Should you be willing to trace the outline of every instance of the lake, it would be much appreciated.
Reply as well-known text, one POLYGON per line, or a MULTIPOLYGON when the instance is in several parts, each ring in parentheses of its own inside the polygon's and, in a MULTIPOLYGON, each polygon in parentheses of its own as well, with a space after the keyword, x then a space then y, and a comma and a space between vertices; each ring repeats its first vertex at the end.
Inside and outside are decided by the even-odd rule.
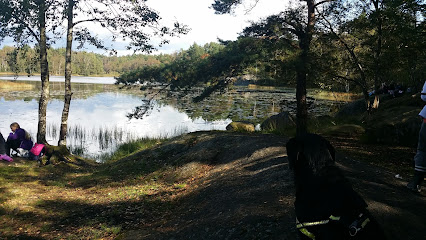
MULTIPOLYGON (((137 88, 123 90, 112 84, 111 78, 95 78, 73 77, 73 99, 71 103, 68 125, 69 129, 67 144, 72 152, 101 161, 107 155, 113 152, 119 144, 143 138, 168 138, 185 133, 204 130, 224 130, 231 121, 248 121, 258 124, 268 117, 283 111, 295 112, 295 89, 275 88, 268 88, 250 89, 246 87, 237 87, 230 89, 224 93, 217 93, 200 103, 193 103, 191 98, 202 90, 197 90, 189 95, 181 96, 175 94, 165 93, 158 95, 153 102, 151 110, 141 119, 130 119, 126 117, 135 107, 143 105, 143 100, 154 93, 141 90, 137 88), (88 83, 92 81, 102 83, 98 84, 88 83)), ((17 122, 35 138, 37 132, 38 110, 38 104, 40 81, 22 79, 18 82, 24 85, 22 89, 0 90, 0 130, 5 138, 10 131, 9 126, 11 122, 17 122)), ((51 99, 48 105, 47 118, 47 141, 53 145, 57 145, 63 102, 63 95, 64 89, 63 82, 52 81, 51 86, 51 99)), ((332 106, 343 102, 324 100, 310 99, 310 114, 320 115, 327 114, 332 106)), ((0 80, 0 85, 7 82, 0 80)))
MULTIPOLYGON (((116 82, 115 81, 114 77, 91 77, 77 76, 73 76, 72 78, 72 82, 77 83, 82 83, 103 84, 113 84, 116 82)), ((40 81, 40 76, 36 75, 30 76, 23 76, 5 75, 1 75, 0 79, 7 80, 28 81, 40 81)), ((65 77, 63 76, 49 76, 50 83, 51 82, 64 82, 65 77)))

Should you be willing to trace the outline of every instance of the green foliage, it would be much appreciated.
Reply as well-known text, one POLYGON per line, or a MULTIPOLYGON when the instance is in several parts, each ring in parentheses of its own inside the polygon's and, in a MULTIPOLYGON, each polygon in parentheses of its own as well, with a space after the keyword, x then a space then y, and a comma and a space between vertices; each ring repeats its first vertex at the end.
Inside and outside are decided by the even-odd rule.
POLYGON ((251 37, 242 37, 235 41, 221 42, 221 44, 216 43, 212 43, 201 46, 194 44, 189 49, 177 53, 169 63, 152 66, 148 66, 132 71, 123 74, 117 79, 117 83, 126 85, 137 84, 145 85, 154 84, 169 84, 172 90, 186 90, 195 86, 207 85, 208 86, 202 94, 194 100, 198 101, 203 99, 215 91, 222 90, 230 84, 245 76, 251 79, 258 84, 285 85, 288 79, 292 79, 295 75, 290 69, 283 65, 281 59, 273 57, 277 51, 282 51, 282 49, 272 48, 270 44, 262 40, 251 37))
MULTIPOLYGON (((426 57, 424 49, 426 41, 424 14, 424 0, 398 1, 400 0, 386 1, 362 1, 358 2, 348 1, 334 1, 324 15, 320 23, 323 28, 320 34, 322 38, 316 45, 316 51, 321 53, 330 63, 325 75, 328 79, 328 84, 335 84, 347 85, 349 81, 359 84, 360 75, 359 66, 363 68, 366 79, 363 88, 370 90, 377 88, 383 83, 400 83, 406 86, 417 87, 423 83, 426 70, 424 64, 426 57), (325 19, 329 21, 337 31, 333 34, 328 28, 325 19), (353 52, 353 57, 342 43, 346 43, 348 48, 353 52), (335 76, 344 76, 339 79, 335 76)), ((323 59, 318 59, 319 65, 328 64, 323 59)))
MULTIPOLYGON (((119 57, 115 56, 106 56, 89 52, 81 51, 73 52, 72 70, 73 74, 85 76, 96 75, 117 75, 121 73, 130 71, 144 67, 153 67, 170 62, 173 57, 172 55, 155 55, 137 54, 119 57)), ((40 73, 40 66, 37 55, 38 48, 32 48, 26 45, 24 47, 18 48, 7 46, 0 49, 0 72, 11 72, 19 74, 28 74, 28 75, 40 73)), ((48 50, 49 70, 53 75, 64 75, 65 57, 65 48, 51 48, 48 50)))
POLYGON ((213 4, 212 5, 213 9, 215 10, 217 14, 221 14, 232 13, 236 6, 242 3, 242 0, 215 0, 213 4))

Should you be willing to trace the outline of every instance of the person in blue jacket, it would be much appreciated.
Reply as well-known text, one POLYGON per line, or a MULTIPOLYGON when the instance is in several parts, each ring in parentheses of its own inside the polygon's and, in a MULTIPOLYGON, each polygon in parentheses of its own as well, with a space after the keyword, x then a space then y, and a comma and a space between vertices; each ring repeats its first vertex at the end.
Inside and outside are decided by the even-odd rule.
POLYGON ((21 148, 25 150, 29 150, 33 147, 33 143, 29 134, 23 129, 22 129, 18 123, 14 122, 10 126, 12 132, 9 135, 7 139, 6 146, 6 153, 9 157, 10 155, 10 150, 12 149, 18 152, 18 148, 21 148))
MULTIPOLYGON (((426 104, 422 110, 419 114, 423 119, 420 131, 419 133, 417 151, 415 157, 414 156, 415 168, 414 175, 411 181, 407 184, 407 188, 414 192, 421 192, 421 185, 424 179, 426 171, 426 104)), ((426 81, 425 81, 421 95, 421 99, 426 102, 426 81)))

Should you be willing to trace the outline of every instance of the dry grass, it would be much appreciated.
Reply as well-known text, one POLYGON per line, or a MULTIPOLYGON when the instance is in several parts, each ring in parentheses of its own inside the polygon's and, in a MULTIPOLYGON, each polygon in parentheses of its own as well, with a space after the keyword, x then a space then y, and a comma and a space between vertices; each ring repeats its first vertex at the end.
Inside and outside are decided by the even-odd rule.
POLYGON ((19 90, 30 90, 34 89, 35 86, 31 84, 24 83, 12 81, 8 81, 0 80, 0 91, 4 91, 19 90))
POLYGON ((253 90, 259 90, 272 91, 277 89, 277 87, 271 86, 264 86, 252 84, 249 84, 248 87, 248 89, 253 90))
POLYGON ((362 97, 362 95, 361 94, 349 93, 340 92, 324 91, 313 91, 311 96, 315 98, 315 99, 326 100, 342 102, 350 102, 358 99, 362 97))

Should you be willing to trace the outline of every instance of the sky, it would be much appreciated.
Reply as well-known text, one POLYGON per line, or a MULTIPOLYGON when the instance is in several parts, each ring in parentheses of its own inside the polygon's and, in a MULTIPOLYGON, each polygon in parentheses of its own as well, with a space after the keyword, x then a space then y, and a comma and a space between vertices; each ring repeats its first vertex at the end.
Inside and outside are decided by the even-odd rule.
POLYGON ((250 3, 255 2, 251 0, 246 0, 247 5, 238 7, 235 14, 231 15, 230 14, 220 15, 214 14, 214 10, 210 8, 213 0, 152 0, 147 2, 149 6, 158 11, 164 20, 169 21, 177 20, 189 26, 191 30, 189 34, 171 40, 170 44, 158 49, 163 53, 170 53, 181 49, 186 49, 195 42, 202 45, 211 42, 217 42, 218 38, 225 40, 236 40, 240 32, 246 27, 250 25, 250 21, 257 21, 261 18, 284 11, 287 5, 287 0, 260 0, 258 4, 249 13, 245 14, 246 10, 250 8, 250 3))
MULTIPOLYGON (((148 0, 147 5, 159 12, 164 24, 171 26, 176 20, 188 26, 191 30, 188 34, 175 38, 170 39, 170 43, 163 46, 152 54, 158 54, 162 53, 167 54, 176 52, 182 49, 186 49, 194 43, 201 45, 211 42, 217 42, 218 38, 225 40, 236 40, 239 33, 246 27, 250 25, 250 21, 257 21, 262 18, 284 11, 289 4, 289 0, 259 0, 258 4, 247 14, 245 13, 255 1, 253 0, 244 0, 242 5, 237 8, 235 14, 216 15, 210 7, 214 0, 148 0)), ((89 26, 89 29, 97 34, 105 43, 110 44, 112 37, 108 31, 97 26, 89 26)), ((114 44, 119 56, 131 54, 134 52, 125 50, 126 43, 118 41, 114 44)), ((104 51, 95 49, 97 48, 87 46, 87 48, 82 50, 104 54, 108 54, 104 51)), ((57 42, 53 47, 57 48, 61 47, 65 47, 65 40, 57 42)), ((13 45, 13 42, 9 39, 2 45, 13 45)))

